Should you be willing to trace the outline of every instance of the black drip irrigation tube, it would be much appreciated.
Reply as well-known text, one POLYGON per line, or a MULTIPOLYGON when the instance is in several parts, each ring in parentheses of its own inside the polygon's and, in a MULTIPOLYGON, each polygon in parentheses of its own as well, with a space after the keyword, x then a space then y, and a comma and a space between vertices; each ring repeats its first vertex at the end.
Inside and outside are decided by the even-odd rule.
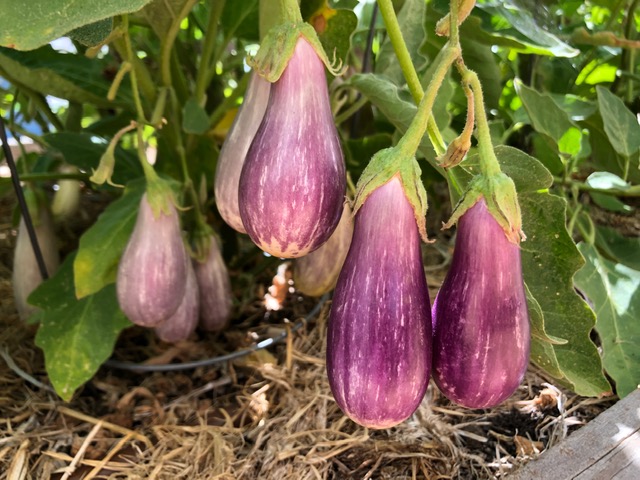
POLYGON ((243 357, 276 344, 286 339, 289 334, 294 333, 316 316, 329 298, 329 294, 325 294, 308 314, 303 318, 299 320, 289 329, 276 336, 265 339, 250 347, 240 350, 219 356, 196 361, 171 364, 148 365, 114 360, 108 360, 102 365, 111 368, 125 370, 142 373, 147 372, 162 372, 186 370, 215 365, 243 357))
POLYGON ((31 243, 35 258, 43 280, 45 280, 49 278, 46 266, 31 217, 20 182, 19 175, 8 141, 4 119, 0 115, 0 137, 4 154, 11 173, 12 182, 18 201, 22 216, 24 220, 31 243))

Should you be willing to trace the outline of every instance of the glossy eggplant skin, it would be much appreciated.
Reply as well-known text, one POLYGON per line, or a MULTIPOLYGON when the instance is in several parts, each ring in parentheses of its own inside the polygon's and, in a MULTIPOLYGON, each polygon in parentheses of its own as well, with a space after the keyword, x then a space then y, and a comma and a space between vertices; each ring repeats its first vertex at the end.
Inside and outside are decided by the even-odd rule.
POLYGON ((193 261, 198 285, 200 292, 200 327, 207 331, 222 331, 227 325, 230 317, 232 304, 232 293, 228 270, 222 257, 218 242, 215 237, 211 236, 211 244, 208 255, 204 262, 193 261))
POLYGON ((130 321, 138 325, 148 327, 156 327, 176 312, 184 296, 189 258, 185 249, 182 239, 179 218, 175 208, 172 204, 169 214, 162 213, 156 219, 145 194, 142 198, 136 224, 119 264, 117 278, 117 296, 121 308, 130 321))
POLYGON ((433 305, 434 340, 433 377, 440 390, 449 399, 468 408, 488 408, 498 405, 513 394, 523 379, 528 364, 530 345, 530 329, 525 291, 522 277, 520 247, 508 240, 503 230, 487 209, 486 202, 482 199, 461 216, 458 222, 457 237, 451 266, 433 305))
POLYGON ((308 42, 302 36, 297 43, 293 55, 279 80, 272 84, 268 106, 262 122, 250 147, 240 176, 239 199, 240 214, 247 233, 260 248, 272 255, 285 258, 300 257, 316 249, 330 238, 340 219, 346 186, 345 166, 337 132, 331 111, 323 63, 308 42))
POLYGON ((268 101, 271 84, 253 72, 242 104, 222 146, 216 168, 214 187, 215 200, 219 213, 227 224, 240 233, 246 233, 240 215, 238 203, 238 193, 240 176, 247 152, 264 116, 268 101))
MULTIPOLYGON (((13 264, 12 281, 15 303, 21 320, 25 321, 37 308, 27 303, 27 298, 34 289, 42 283, 42 277, 33 250, 24 219, 21 217, 15 247, 13 264)), ((57 240, 51 215, 47 209, 40 207, 39 218, 34 219, 34 227, 39 246, 46 266, 48 275, 52 276, 56 271, 59 265, 59 254, 57 246, 57 240)))
POLYGON ((155 328, 155 332, 162 341, 170 343, 175 343, 187 339, 196 329, 198 322, 200 307, 200 295, 194 270, 189 262, 187 270, 187 277, 185 287, 185 292, 181 302, 174 314, 157 327, 155 328))
POLYGON ((338 405, 353 421, 370 428, 388 428, 405 420, 415 411, 421 402, 428 384, 431 364, 431 316, 428 290, 421 255, 420 238, 413 210, 398 179, 394 178, 370 194, 356 215, 353 239, 334 293, 327 334, 327 369, 330 386, 338 405))
POLYGON ((316 250, 305 256, 295 260, 293 276, 296 290, 310 296, 320 296, 332 290, 335 286, 350 246, 353 233, 353 221, 351 208, 346 202, 338 226, 327 242, 316 250))

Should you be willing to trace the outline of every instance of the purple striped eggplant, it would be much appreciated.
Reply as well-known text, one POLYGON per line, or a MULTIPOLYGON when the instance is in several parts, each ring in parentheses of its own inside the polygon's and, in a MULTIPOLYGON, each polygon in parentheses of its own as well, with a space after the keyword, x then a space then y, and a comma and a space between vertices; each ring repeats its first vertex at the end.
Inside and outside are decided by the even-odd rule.
POLYGON ((155 328, 155 332, 162 341, 170 343, 175 343, 187 339, 196 329, 198 322, 200 306, 200 294, 194 270, 190 263, 188 263, 187 276, 184 295, 180 304, 174 314, 155 328))
POLYGON ((121 309, 132 322, 140 326, 151 327, 158 326, 175 313, 184 296, 189 258, 183 243, 177 209, 170 203, 169 214, 162 213, 156 218, 145 194, 142 198, 136 224, 119 264, 117 278, 117 296, 121 309))
MULTIPOLYGON (((21 320, 26 320, 37 308, 27 303, 27 299, 30 293, 42 282, 42 278, 23 217, 19 225, 14 254, 12 280, 15 303, 21 320)), ((50 213, 46 208, 40 208, 37 216, 33 219, 36 235, 49 276, 53 276, 59 265, 59 255, 57 245, 57 239, 50 213)))
POLYGON ((417 409, 425 393, 428 384, 431 362, 431 316, 428 291, 421 255, 420 238, 413 209, 406 197, 398 177, 394 177, 387 183, 373 191, 356 214, 353 239, 334 293, 327 334, 327 369, 330 386, 338 405, 353 421, 370 428, 388 428, 405 420, 417 409))
POLYGON ((456 403, 471 408, 489 408, 499 404, 512 395, 522 381, 528 364, 530 343, 530 330, 526 298, 521 268, 520 247, 508 240, 503 229, 489 212, 483 198, 459 218, 455 248, 451 266, 433 305, 434 338, 433 377, 443 394, 456 403))
POLYGON ((275 256, 287 258, 300 257, 316 249, 330 238, 340 219, 346 186, 345 167, 338 136, 331 111, 323 62, 305 39, 300 37, 290 60, 281 77, 272 85, 268 106, 263 120, 250 147, 240 176, 239 197, 240 214, 245 228, 252 240, 263 250, 275 256))
POLYGON ((215 199, 220 214, 226 223, 239 232, 246 233, 240 215, 238 204, 238 192, 240 175, 243 167, 248 149, 260 125, 267 106, 271 84, 255 73, 252 74, 243 103, 226 137, 219 156, 216 170, 214 187, 215 199))
POLYGON ((232 304, 232 295, 229 274, 221 254, 216 237, 210 236, 211 242, 208 254, 204 262, 195 261, 194 265, 200 293, 200 327, 207 331, 219 331, 224 329, 229 321, 232 304))
POLYGON ((345 203, 339 224, 329 240, 318 249, 305 256, 295 260, 293 275, 296 290, 310 296, 320 296, 332 290, 335 286, 350 246, 353 233, 353 226, 352 211, 348 203, 345 203))

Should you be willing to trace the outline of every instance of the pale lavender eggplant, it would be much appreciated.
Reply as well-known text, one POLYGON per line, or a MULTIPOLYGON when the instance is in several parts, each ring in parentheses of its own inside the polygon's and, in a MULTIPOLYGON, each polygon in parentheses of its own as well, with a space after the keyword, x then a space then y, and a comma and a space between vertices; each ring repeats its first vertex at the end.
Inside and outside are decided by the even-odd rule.
POLYGON ((200 307, 200 294, 194 270, 190 263, 188 263, 186 284, 183 298, 175 313, 157 327, 155 328, 155 332, 162 341, 170 343, 175 343, 187 339, 196 329, 198 322, 200 307))
POLYGON ((502 228, 486 208, 486 202, 482 199, 461 216, 458 222, 457 237, 451 266, 433 305, 434 340, 433 376, 437 385, 446 397, 459 404, 471 408, 488 408, 498 405, 513 394, 523 379, 528 364, 530 344, 530 330, 526 298, 522 275, 520 248, 508 240, 502 228))
MULTIPOLYGON (((12 281, 15 303, 21 320, 26 320, 37 308, 27 303, 27 298, 34 289, 42 283, 42 278, 23 217, 20 221, 14 253, 12 281)), ((59 265, 59 254, 57 246, 57 241, 51 216, 48 210, 40 207, 38 218, 34 218, 34 227, 39 246, 46 266, 48 275, 52 276, 56 271, 59 265)))
POLYGON ((169 215, 162 213, 156 219, 145 194, 142 198, 136 224, 119 264, 117 279, 117 296, 121 309, 132 322, 138 325, 148 327, 156 327, 175 313, 184 296, 189 258, 184 246, 181 234, 179 218, 175 208, 172 204, 169 215))
POLYGON ((323 63, 308 42, 302 36, 298 41, 293 55, 279 80, 272 85, 266 113, 247 154, 240 178, 239 197, 240 213, 244 227, 251 238, 261 249, 275 256, 287 258, 300 257, 316 249, 330 238, 340 219, 346 186, 345 167, 338 136, 331 111, 323 63))
POLYGON ((246 234, 240 215, 238 203, 238 193, 240 176, 247 152, 264 116, 268 101, 271 83, 253 72, 243 102, 226 137, 218 158, 215 176, 214 191, 217 208, 225 222, 237 231, 246 234))
POLYGON ((310 296, 320 296, 330 291, 334 288, 350 247, 353 231, 352 211, 349 205, 345 203, 340 221, 337 228, 326 243, 316 250, 305 256, 295 260, 293 276, 296 290, 310 296))
POLYGON ((200 293, 200 327, 207 331, 221 331, 227 326, 230 316, 232 304, 232 295, 229 274, 221 254, 217 240, 212 236, 208 255, 204 262, 194 262, 195 270, 200 293))
POLYGON ((431 316, 428 290, 421 257, 420 238, 413 210, 398 179, 394 178, 374 191, 356 214, 353 239, 334 293, 327 334, 327 369, 330 386, 338 405, 353 421, 370 428, 388 428, 405 420, 415 411, 421 402, 428 384, 431 362, 431 316))

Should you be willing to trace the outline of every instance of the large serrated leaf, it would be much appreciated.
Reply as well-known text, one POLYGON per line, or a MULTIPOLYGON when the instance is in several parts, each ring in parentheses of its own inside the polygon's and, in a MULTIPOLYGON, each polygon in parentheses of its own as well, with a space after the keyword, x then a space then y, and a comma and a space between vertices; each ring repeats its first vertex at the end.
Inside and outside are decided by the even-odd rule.
POLYGON ((603 122, 605 132, 616 152, 628 158, 639 150, 640 146, 640 126, 636 117, 625 105, 621 99, 608 90, 600 86, 597 86, 598 105, 603 122))
POLYGON ((72 0, 0 0, 0 45, 23 50, 32 50, 48 43, 79 27, 118 15, 137 11, 151 0, 102 0, 98 2, 91 2, 72 0))
POLYGON ((576 285, 593 303, 597 318, 596 329, 602 343, 602 361, 605 369, 615 382, 617 394, 622 398, 636 389, 640 383, 640 322, 640 272, 602 258, 594 247, 583 243, 578 246, 586 260, 586 264, 575 276, 576 285))
MULTIPOLYGON (((399 25, 401 30, 413 63, 417 70, 420 70, 426 60, 419 52, 422 45, 426 40, 426 33, 424 20, 426 12, 426 4, 424 0, 406 0, 397 16, 399 25)), ((381 48, 376 61, 376 72, 385 75, 397 85, 402 85, 406 83, 396 55, 388 36, 381 48)))
POLYGON ((524 279, 531 293, 540 305, 540 309, 544 317, 544 327, 550 336, 568 340, 566 344, 552 345, 559 368, 573 390, 580 395, 597 396, 609 391, 610 387, 602 372, 602 364, 596 347, 590 339, 590 333, 595 323, 593 312, 574 290, 573 283, 573 275, 585 264, 583 259, 565 228, 565 217, 566 203, 564 199, 545 192, 520 193, 519 198, 523 216, 523 228, 528 237, 527 241, 521 244, 524 279))
POLYGON ((97 59, 91 59, 78 55, 57 53, 51 46, 45 46, 36 50, 28 52, 22 52, 6 48, 0 47, 0 71, 13 83, 21 84, 44 95, 51 95, 80 103, 90 103, 98 106, 109 107, 119 106, 132 108, 132 104, 129 85, 122 85, 114 102, 108 101, 107 96, 110 85, 103 74, 107 66, 104 61, 97 59))
POLYGON ((52 384, 59 395, 66 401, 70 400, 77 388, 93 377, 97 370, 111 354, 120 331, 131 325, 119 308, 114 285, 110 285, 93 295, 77 300, 74 295, 72 263, 75 258, 71 254, 52 278, 41 284, 29 297, 29 301, 43 309, 39 316, 40 326, 34 342, 44 351, 46 369, 52 384))
POLYGON ((549 336, 544 327, 544 317, 540 305, 525 284, 531 329, 531 337, 530 360, 555 378, 564 379, 563 375, 553 348, 553 344, 561 344, 566 343, 566 339, 561 339, 549 336))
POLYGON ((137 216, 140 200, 144 192, 144 182, 136 182, 135 184, 127 188, 122 197, 111 203, 99 217, 95 224, 85 231, 79 242, 78 252, 74 262, 75 296, 82 298, 99 291, 116 280, 118 263, 124 249, 133 230, 137 216))

